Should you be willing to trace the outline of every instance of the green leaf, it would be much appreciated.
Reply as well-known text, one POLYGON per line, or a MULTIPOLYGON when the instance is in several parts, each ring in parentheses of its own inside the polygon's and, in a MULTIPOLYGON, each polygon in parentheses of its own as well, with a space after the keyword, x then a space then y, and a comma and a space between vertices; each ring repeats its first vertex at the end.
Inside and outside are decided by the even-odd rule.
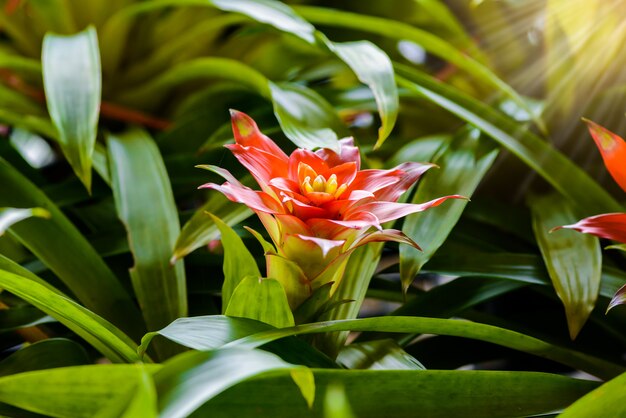
POLYGON ((294 10, 310 22, 327 26, 333 26, 367 32, 394 39, 411 41, 420 45, 428 52, 464 70, 478 81, 495 88, 514 101, 523 109, 533 116, 536 124, 545 132, 545 125, 530 108, 525 100, 510 86, 502 80, 488 68, 456 48, 445 40, 427 31, 397 20, 392 20, 379 17, 343 11, 336 9, 307 6, 295 6, 294 10))
POLYGON ((139 366, 136 377, 137 383, 135 388, 119 395, 115 397, 101 409, 93 418, 133 418, 137 417, 148 418, 158 418, 156 388, 149 368, 139 366))
POLYGON ((187 309, 185 273, 182 259, 172 267, 169 262, 180 228, 178 215, 168 175, 157 146, 147 134, 141 131, 135 130, 118 135, 111 135, 107 137, 113 191, 118 215, 127 228, 129 243, 134 260, 134 265, 130 272, 133 285, 149 329, 159 329, 179 317, 186 315, 187 309))
POLYGON ((615 417, 626 416, 626 404, 624 401, 624 394, 626 390, 626 373, 625 373, 606 383, 581 398, 575 402, 560 415, 559 418, 579 418, 598 417, 610 415, 615 417))
POLYGON ((413 93, 442 107, 483 131, 533 169, 563 195, 575 203, 582 214, 592 214, 619 211, 623 208, 601 187, 582 170, 552 146, 533 134, 525 127, 501 114, 487 105, 451 87, 437 81, 426 75, 398 64, 395 69, 401 76, 397 77, 398 83, 413 93))
POLYGON ((236 289, 243 280, 247 277, 251 277, 257 279, 262 277, 254 258, 238 235, 227 225, 221 220, 212 214, 208 214, 220 230, 222 243, 224 248, 224 260, 223 264, 224 278, 224 282, 222 288, 222 311, 225 312, 236 289))
POLYGON ((247 206, 233 203, 219 193, 212 193, 208 201, 196 211, 190 219, 185 223, 177 240, 171 262, 181 259, 196 249, 208 243, 213 240, 219 239, 220 233, 218 226, 205 212, 210 212, 222 220, 226 225, 233 226, 250 217, 253 213, 247 206))
POLYGON ((287 297, 282 286, 277 280, 271 279, 263 279, 258 276, 246 277, 241 280, 233 292, 224 313, 229 316, 248 318, 263 322, 278 328, 288 327, 294 325, 294 318, 288 303, 287 297))
MULTIPOLYGON (((345 388, 346 396, 355 416, 361 418, 376 418, 383 417, 406 418, 422 417, 435 418, 465 417, 480 418, 505 418, 527 416, 554 411, 564 408, 589 391, 597 387, 598 383, 545 373, 460 370, 449 371, 441 370, 430 371, 420 370, 379 371, 365 370, 314 370, 317 399, 323 399, 330 385, 339 384, 345 388)), ((210 416, 214 418, 239 417, 324 417, 323 402, 315 402, 311 411, 307 409, 287 376, 260 378, 243 383, 221 394, 198 410, 192 417, 210 416)), ((586 416, 606 416, 602 414, 586 416)))
MULTIPOLYGON (((509 330, 489 325, 461 320, 415 317, 392 316, 359 319, 328 321, 301 325, 290 328, 268 330, 234 340, 223 347, 255 348, 276 340, 294 335, 301 335, 340 331, 360 331, 446 335, 474 339, 491 343, 543 357, 604 378, 611 378, 622 372, 624 367, 592 356, 548 343, 533 337, 509 330)), ((251 330, 250 322, 234 321, 226 321, 220 316, 206 316, 202 317, 188 318, 183 322, 176 322, 158 333, 188 346, 187 341, 195 347, 214 346, 217 338, 206 334, 198 335, 198 329, 213 330, 221 341, 244 333, 251 330)))
POLYGON ((330 385, 327 387, 324 399, 324 418, 355 418, 346 395, 344 387, 336 383, 330 385))
POLYGON ((333 107, 315 91, 305 87, 288 83, 270 83, 271 97, 276 117, 280 124, 284 134, 300 148, 312 149, 318 147, 332 149, 339 152, 339 145, 336 132, 346 130, 342 126, 333 107))
POLYGON ((399 106, 398 93, 392 64, 386 53, 369 41, 363 41, 340 43, 334 43, 322 36, 322 38, 328 47, 352 69, 360 81, 368 86, 373 93, 381 120, 381 126, 378 132, 378 139, 374 148, 380 147, 391 132, 396 122, 399 106))
POLYGON ((129 295, 102 259, 82 234, 66 217, 59 209, 42 191, 6 162, 0 158, 0 183, 3 189, 0 195, 0 207, 41 207, 50 213, 50 219, 28 218, 10 227, 10 234, 15 237, 58 276, 87 308, 111 321, 134 337, 140 338, 145 331, 139 312, 129 295))
POLYGON ((108 405, 111 399, 133 390, 142 377, 142 371, 146 368, 152 373, 160 367, 156 365, 91 365, 85 366, 68 367, 22 373, 0 378, 0 401, 31 411, 55 417, 68 418, 84 418, 93 417, 99 410, 108 405))
MULTIPOLYGON (((465 130, 454 139, 448 148, 443 151, 434 161, 442 169, 429 171, 420 182, 417 191, 412 199, 412 203, 422 203, 443 195, 459 194, 470 198, 478 185, 493 163, 498 153, 498 149, 493 149, 492 142, 482 136, 475 130, 465 130)), ((455 200, 444 208, 407 216, 404 222, 402 231, 421 246, 423 251, 419 251, 407 245, 400 246, 400 270, 403 287, 405 291, 424 265, 444 242, 454 226, 458 221, 467 203, 465 200, 455 200)))
POLYGON ((343 348, 339 354, 337 361, 350 369, 389 370, 425 370, 425 368, 420 362, 405 351, 393 340, 389 339, 383 340, 376 340, 359 343, 353 343, 343 348))
MULTIPOLYGON (((22 275, 17 272, 10 272, 3 269, 0 273, 0 287, 5 290, 23 299, 59 321, 84 339, 113 362, 132 362, 140 360, 136 352, 137 346, 125 335, 118 329, 105 320, 58 292, 53 291, 36 281, 32 280, 26 275, 22 275)), ((21 270, 18 265, 15 270, 21 270)))
POLYGON ((31 217, 37 217, 46 219, 50 219, 50 213, 46 210, 42 208, 0 208, 0 237, 14 224, 31 217))
POLYGON ((285 362, 273 354, 258 350, 227 349, 204 352, 191 352, 182 354, 168 361, 160 371, 156 373, 154 377, 159 397, 160 417, 167 418, 187 417, 191 413, 206 402, 227 389, 245 380, 264 373, 273 372, 290 372, 296 369, 300 371, 294 380, 299 386, 302 395, 307 399, 311 399, 314 392, 310 379, 303 378, 302 373, 311 373, 308 369, 290 364, 285 362))
POLYGON ((89 191, 91 187, 91 177, 92 155, 96 140, 101 94, 101 74, 98 41, 95 28, 90 27, 84 31, 70 36, 47 34, 44 39, 42 49, 42 70, 48 110, 51 118, 59 133, 59 140, 65 155, 76 174, 89 191))
POLYGON ((598 237, 567 230, 557 231, 549 233, 552 228, 573 223, 579 219, 575 214, 570 204, 561 196, 553 194, 542 197, 529 198, 529 203, 533 216, 533 229, 551 280, 558 295, 564 305, 571 339, 575 339, 594 308, 599 292, 602 267, 602 255, 598 237))
POLYGON ((90 360, 82 346, 74 341, 62 338, 53 338, 40 341, 22 348, 1 361, 0 362, 0 377, 29 371, 87 364, 90 360))

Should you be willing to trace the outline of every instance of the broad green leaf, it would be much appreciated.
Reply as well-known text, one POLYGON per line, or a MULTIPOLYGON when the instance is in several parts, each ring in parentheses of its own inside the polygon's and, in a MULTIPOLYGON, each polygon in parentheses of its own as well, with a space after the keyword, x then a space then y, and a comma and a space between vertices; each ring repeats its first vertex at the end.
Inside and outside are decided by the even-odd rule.
POLYGON ((258 276, 246 277, 241 280, 233 292, 224 313, 229 316, 248 318, 263 322, 278 328, 288 327, 294 325, 294 318, 292 313, 284 290, 282 286, 277 280, 271 279, 263 279, 258 276))
POLYGON ((0 207, 41 207, 50 213, 50 219, 30 218, 12 226, 8 232, 15 237, 59 277, 77 298, 89 309, 114 323, 133 337, 139 338, 145 331, 139 312, 129 295, 102 259, 82 234, 41 190, 6 162, 0 158, 0 182, 2 189, 0 196, 0 207))
POLYGON ((392 63, 386 53, 369 41, 361 41, 341 43, 334 43, 322 37, 327 46, 352 69, 360 81, 368 86, 373 93, 381 120, 381 126, 378 132, 378 139, 374 148, 380 147, 391 132, 396 122, 399 106, 399 101, 392 63))
MULTIPOLYGON (((350 257, 343 276, 351 280, 344 280, 333 296, 333 301, 341 301, 346 300, 351 302, 341 304, 321 316, 320 320, 326 321, 331 320, 356 319, 366 294, 371 279, 378 265, 383 247, 383 243, 370 243, 354 251, 350 257)), ((349 334, 348 330, 343 332, 326 333, 322 335, 316 336, 316 345, 332 358, 336 357, 338 353, 345 343, 349 334)))
POLYGON ((0 208, 0 237, 14 224, 26 219, 33 217, 37 217, 46 219, 50 219, 50 213, 46 210, 42 208, 0 208))
POLYGON ((262 97, 272 102, 275 115, 287 137, 300 147, 307 148, 325 147, 338 150, 337 132, 344 133, 345 129, 333 107, 319 94, 306 87, 290 83, 273 83, 262 74, 251 67, 233 59, 210 57, 212 58, 198 58, 175 66, 158 77, 147 82, 136 88, 128 90, 120 96, 119 100, 130 106, 143 106, 155 105, 165 92, 177 85, 196 79, 220 79, 234 82, 253 91, 262 97))
MULTIPOLYGON (((421 46, 428 52, 464 70, 477 80, 496 89, 509 97, 530 114, 535 115, 528 106, 526 102, 514 89, 499 78, 488 68, 456 48, 445 40, 429 32, 406 23, 374 16, 370 16, 333 9, 310 6, 295 6, 294 10, 310 22, 327 26, 333 26, 367 32, 394 39, 411 41, 421 46)), ((545 125, 539 118, 535 117, 535 123, 545 131, 545 125)))
POLYGON ((561 196, 554 194, 541 197, 529 198, 529 204, 532 210, 533 218, 533 229, 549 275, 555 290, 564 305, 571 339, 575 339, 594 308, 598 295, 600 286, 602 266, 602 255, 598 237, 567 230, 557 231, 549 233, 552 228, 573 223, 579 219, 575 214, 570 204, 561 196))
POLYGON ((533 134, 525 127, 504 116, 497 111, 460 91, 437 81, 426 75, 397 64, 396 71, 401 75, 397 77, 398 83, 409 91, 442 107, 464 120, 472 124, 491 137, 533 169, 563 195, 575 203, 582 214, 594 214, 606 212, 621 211, 621 206, 586 173, 548 143, 533 134))
POLYGON ((157 147, 151 138, 143 131, 134 130, 118 135, 109 135, 107 139, 113 192, 119 217, 126 226, 131 251, 133 255, 134 265, 130 271, 133 286, 141 307, 149 330, 159 329, 179 317, 186 315, 187 309, 185 273, 182 259, 172 266, 168 263, 180 230, 179 219, 168 175, 157 147))
POLYGON ((317 147, 334 149, 337 153, 340 149, 336 132, 344 130, 332 106, 316 92, 306 87, 288 83, 274 83, 270 82, 271 98, 274 108, 274 113, 285 135, 300 148, 312 149, 317 147))
POLYGON ((133 389, 142 380, 142 371, 146 368, 152 372, 158 370, 160 366, 154 365, 91 365, 85 366, 67 367, 21 373, 0 378, 0 401, 34 412, 45 414, 49 416, 64 418, 87 418, 95 416, 97 412, 109 404, 110 400, 133 389))
MULTIPOLYGON (((340 331, 347 331, 430 334, 463 337, 488 342, 549 359, 603 378, 611 378, 622 372, 624 367, 592 356, 548 343, 533 337, 506 329, 484 324, 454 319, 445 319, 417 317, 391 316, 359 319, 328 321, 301 325, 289 328, 267 330, 241 338, 236 339, 224 345, 226 347, 256 348, 273 341, 293 335, 301 335, 340 331)), ((220 316, 203 316, 205 317, 188 318, 174 327, 169 326, 160 334, 187 345, 186 340, 198 347, 217 343, 216 338, 208 335, 197 335, 197 329, 217 329, 216 333, 222 341, 246 333, 240 323, 250 332, 250 322, 226 321, 220 316)))
POLYGON ((478 418, 504 418, 530 416, 562 409, 597 386, 597 382, 575 379, 559 375, 542 373, 462 370, 436 370, 432 371, 418 370, 383 371, 361 370, 314 370, 318 402, 314 402, 312 410, 307 409, 287 376, 264 377, 240 384, 210 401, 190 417, 195 418, 209 416, 213 418, 240 417, 324 417, 322 400, 330 385, 340 384, 345 388, 346 396, 355 416, 361 418, 376 418, 383 417, 406 418, 422 417, 435 418, 467 417, 478 418))
POLYGON ((626 390, 626 373, 625 373, 606 383, 581 398, 575 402, 560 415, 559 418, 582 418, 608 416, 618 417, 622 416, 626 416, 626 404, 624 401, 624 394, 626 390))
POLYGON ((208 214, 217 226, 221 234, 221 239, 224 250, 224 260, 223 264, 224 278, 224 282, 222 288, 222 311, 225 312, 236 289, 243 280, 247 277, 251 277, 257 279, 262 277, 254 258, 241 239, 231 227, 227 225, 221 220, 212 214, 208 214))
POLYGON ((383 340, 376 340, 359 343, 353 343, 343 348, 339 354, 337 361, 350 369, 389 370, 425 370, 425 367, 416 359, 407 353, 393 340, 389 339, 383 340))
POLYGON ((29 371, 87 364, 90 360, 86 352, 82 346, 74 341, 62 338, 54 338, 43 340, 26 346, 15 352, 0 362, 0 376, 5 376, 29 371))
MULTIPOLYGON (((299 369, 300 373, 294 380, 305 399, 311 399, 315 390, 311 384, 311 380, 302 378, 302 373, 311 373, 308 369, 290 364, 285 362, 273 354, 258 350, 223 349, 206 352, 191 352, 182 354, 168 361, 160 371, 156 373, 154 377, 159 397, 160 417, 167 418, 186 417, 210 399, 229 388, 247 379, 269 372, 280 373, 299 369)), ((304 407, 306 403, 300 398, 304 407)))
MULTIPOLYGON (((491 141, 484 137, 476 130, 471 130, 460 133, 452 142, 448 148, 433 161, 442 168, 438 170, 432 170, 426 174, 419 184, 416 192, 412 199, 412 203, 419 203, 431 200, 437 197, 454 194, 458 194, 471 198, 476 188, 491 166, 498 154, 498 150, 494 148, 491 141)), ((467 200, 455 200, 444 208, 407 216, 403 225, 402 231, 422 247, 422 252, 407 245, 400 246, 400 269, 404 292, 424 265, 444 242, 454 226, 458 221, 467 203, 467 200)))
POLYGON ((59 133, 59 140, 65 155, 77 175, 89 191, 91 187, 91 176, 92 156, 96 139, 102 87, 99 50, 95 28, 89 26, 88 30, 69 36, 47 34, 44 40, 42 50, 42 70, 48 110, 51 118, 59 133))
POLYGON ((253 213, 247 206, 231 202, 220 193, 212 193, 208 201, 196 211, 190 219, 185 223, 177 240, 171 262, 181 259, 196 249, 220 237, 220 232, 217 224, 205 212, 210 212, 223 221, 226 225, 233 226, 250 217, 253 213))
POLYGON ((73 301, 59 292, 53 291, 36 281, 30 279, 26 276, 0 269, 0 288, 16 295, 59 321, 85 340, 113 362, 132 362, 140 360, 136 352, 137 346, 124 333, 102 318, 73 301))

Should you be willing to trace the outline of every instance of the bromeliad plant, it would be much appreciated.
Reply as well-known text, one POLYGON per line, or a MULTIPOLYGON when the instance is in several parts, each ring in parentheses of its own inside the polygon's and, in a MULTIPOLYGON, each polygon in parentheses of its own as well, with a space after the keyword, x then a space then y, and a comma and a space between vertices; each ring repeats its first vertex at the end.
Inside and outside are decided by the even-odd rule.
POLYGON ((267 277, 277 279, 285 290, 291 308, 296 309, 316 291, 331 282, 330 297, 342 281, 346 265, 352 252, 357 248, 372 242, 394 241, 420 248, 412 239, 397 229, 383 229, 384 223, 437 206, 449 198, 461 198, 457 195, 441 197, 422 204, 398 203, 400 196, 420 178, 433 164, 406 162, 391 170, 362 170, 359 151, 351 138, 341 139, 338 150, 323 148, 315 152, 299 147, 288 156, 269 138, 260 132, 256 124, 249 116, 237 111, 231 111, 232 125, 236 144, 225 145, 249 171, 260 186, 260 191, 253 190, 243 185, 226 170, 213 166, 205 166, 228 181, 221 185, 210 183, 200 187, 218 190, 232 201, 245 204, 258 215, 275 245, 266 251, 267 277))

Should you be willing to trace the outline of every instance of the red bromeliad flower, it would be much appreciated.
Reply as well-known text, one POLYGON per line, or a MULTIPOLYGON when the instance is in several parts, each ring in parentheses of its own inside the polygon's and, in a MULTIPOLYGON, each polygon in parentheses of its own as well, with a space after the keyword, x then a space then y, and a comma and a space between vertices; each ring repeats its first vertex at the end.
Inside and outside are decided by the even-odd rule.
POLYGON ((209 183, 200 187, 218 190, 232 201, 245 204, 257 213, 275 245, 275 251, 266 252, 268 277, 275 278, 283 284, 292 308, 298 307, 314 290, 327 283, 334 282, 333 291, 341 281, 347 260, 354 249, 370 242, 381 241, 394 241, 408 244, 420 249, 415 242, 398 230, 381 228, 383 223, 439 205, 448 198, 461 198, 457 195, 443 197, 421 204, 397 203, 398 198, 434 164, 405 163, 391 170, 360 170, 360 155, 351 138, 340 140, 340 153, 327 149, 321 149, 314 152, 304 149, 296 149, 288 157, 272 140, 261 133, 256 124, 249 116, 237 111, 230 111, 236 144, 225 145, 250 172, 260 186, 260 191, 251 189, 243 185, 226 170, 213 166, 206 166, 227 180, 223 185, 209 183))
MULTIPOLYGON (((626 192, 626 142, 619 136, 592 121, 586 120, 591 134, 597 146, 600 151, 606 167, 613 178, 622 189, 626 192)), ((555 229, 565 228, 572 229, 623 243, 626 243, 626 213, 610 213, 589 217, 581 220, 577 223, 556 228, 555 229)), ((619 304, 626 303, 626 286, 623 286, 616 294, 609 305, 608 310, 619 304)))

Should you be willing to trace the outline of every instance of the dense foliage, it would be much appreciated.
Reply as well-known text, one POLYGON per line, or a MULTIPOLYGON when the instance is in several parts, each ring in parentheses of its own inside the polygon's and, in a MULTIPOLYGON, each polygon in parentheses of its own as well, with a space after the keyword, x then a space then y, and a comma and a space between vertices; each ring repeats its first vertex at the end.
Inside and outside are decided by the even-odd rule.
MULTIPOLYGON (((626 385, 624 291, 626 268, 620 248, 591 235, 554 227, 568 226, 588 232, 594 215, 623 212, 622 195, 602 164, 623 188, 623 151, 606 154, 622 140, 601 126, 623 135, 625 27, 619 17, 625 6, 618 0, 347 1, 205 0, 5 0, 0 3, 0 328, 0 415, 10 417, 169 417, 202 416, 438 417, 625 416, 621 395, 626 385), (598 148, 580 118, 588 117, 598 148)), ((590 232, 623 242, 622 220, 590 232)))

